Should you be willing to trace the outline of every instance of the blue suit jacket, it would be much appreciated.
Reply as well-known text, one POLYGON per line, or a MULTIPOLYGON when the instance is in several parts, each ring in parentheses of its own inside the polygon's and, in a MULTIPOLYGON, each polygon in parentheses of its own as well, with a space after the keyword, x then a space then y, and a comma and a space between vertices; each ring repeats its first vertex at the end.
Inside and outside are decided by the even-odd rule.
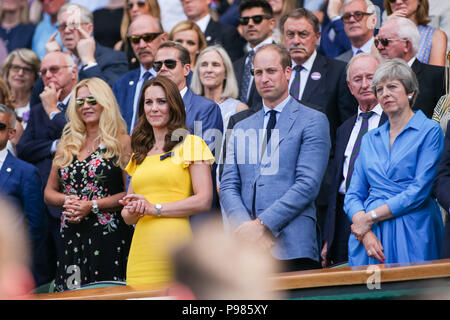
POLYGON ((9 151, 0 171, 0 192, 8 198, 23 212, 29 231, 29 236, 32 243, 33 251, 39 246, 45 238, 46 226, 46 217, 43 196, 41 178, 37 169, 33 166, 15 157, 9 151))
MULTIPOLYGON (((66 123, 65 113, 65 109, 59 113, 51 120, 50 120, 41 103, 31 108, 30 118, 26 128, 19 142, 16 147, 18 156, 21 159, 36 166, 42 179, 43 188, 45 188, 50 172, 54 154, 51 153, 51 147, 54 141, 59 139, 61 137, 62 131, 66 123)), ((59 219, 60 215, 60 210, 50 206, 48 206, 50 213, 54 218, 59 219)))
MULTIPOLYGON (((331 164, 331 170, 332 182, 329 191, 328 205, 324 228, 323 240, 328 242, 328 249, 330 249, 334 239, 335 232, 336 216, 340 209, 336 207, 338 198, 339 188, 344 178, 343 175, 343 169, 345 152, 355 123, 357 119, 357 114, 356 114, 348 119, 338 128, 336 136, 336 141, 334 157, 331 164)), ((387 115, 383 112, 378 126, 380 126, 387 121, 387 115)))
POLYGON ((128 131, 129 133, 131 125, 133 114, 133 105, 137 82, 138 84, 140 73, 140 69, 138 68, 129 71, 122 76, 115 82, 113 86, 113 90, 121 112, 122 116, 125 120, 127 125, 128 131))
POLYGON ((301 104, 291 97, 278 119, 275 128, 279 130, 279 140, 274 132, 267 149, 271 151, 269 157, 267 151, 260 157, 262 136, 259 130, 263 130, 264 111, 262 110, 236 124, 229 141, 226 160, 221 182, 221 203, 227 228, 234 229, 246 221, 259 217, 277 239, 272 254, 279 259, 308 258, 319 261, 315 200, 328 162, 330 146, 330 141, 328 121, 324 114, 301 104))

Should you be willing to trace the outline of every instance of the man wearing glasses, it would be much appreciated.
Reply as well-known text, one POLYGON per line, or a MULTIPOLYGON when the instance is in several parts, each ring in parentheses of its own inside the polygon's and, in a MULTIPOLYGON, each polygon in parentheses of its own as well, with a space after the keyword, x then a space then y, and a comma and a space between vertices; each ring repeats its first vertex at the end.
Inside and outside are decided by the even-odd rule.
POLYGON ((113 86, 113 91, 119 105, 121 113, 127 124, 128 131, 130 135, 137 124, 138 114, 138 105, 142 86, 145 81, 156 76, 156 72, 153 67, 154 59, 158 46, 167 40, 167 34, 163 32, 163 29, 159 20, 150 15, 139 15, 130 25, 128 31, 130 42, 135 55, 140 64, 139 68, 131 70, 126 73, 115 82, 113 86))
POLYGON ((232 61, 235 61, 244 55, 243 48, 244 42, 243 40, 237 31, 233 26, 214 21, 209 14, 210 5, 213 0, 181 0, 184 13, 188 19, 196 23, 204 34, 208 46, 215 44, 221 44, 225 49, 229 55, 232 61))
POLYGON ((351 49, 338 56, 336 59, 348 63, 353 56, 360 53, 371 53, 374 39, 374 30, 376 23, 376 14, 374 6, 370 0, 345 0, 343 7, 343 13, 341 18, 343 22, 345 32, 349 39, 351 44, 351 49))
MULTIPOLYGON (((41 64, 40 75, 43 81, 44 89, 40 95, 41 103, 32 107, 29 120, 26 128, 17 146, 17 153, 19 158, 34 165, 39 171, 43 184, 44 189, 47 182, 58 140, 66 123, 65 113, 72 89, 78 81, 78 70, 71 56, 65 53, 56 51, 48 53, 43 59, 41 64)), ((42 253, 42 263, 48 262, 50 264, 42 270, 47 270, 48 273, 41 284, 51 281, 54 277, 56 262, 56 250, 59 244, 60 210, 50 206, 46 206, 48 219, 47 220, 49 234, 47 248, 49 253, 42 253)))
POLYGON ((392 17, 385 22, 380 29, 378 34, 374 41, 374 43, 383 59, 401 58, 410 66, 416 75, 419 85, 419 93, 412 110, 421 109, 428 118, 432 117, 434 109, 441 96, 445 95, 445 82, 444 73, 445 69, 442 67, 421 63, 415 56, 419 47, 420 35, 415 25, 410 19, 401 17, 392 17))
POLYGON ((245 0, 239 5, 240 17, 240 23, 243 37, 247 42, 247 53, 244 57, 233 63, 233 67, 235 72, 239 87, 239 100, 248 105, 250 109, 259 110, 262 106, 262 101, 261 97, 257 91, 250 71, 253 67, 253 58, 257 50, 264 45, 273 43, 272 34, 275 27, 275 20, 273 16, 272 8, 268 2, 264 0, 245 0))
MULTIPOLYGON (((44 243, 46 236, 46 217, 45 213, 41 179, 38 170, 33 166, 15 157, 8 151, 6 147, 8 140, 13 140, 15 133, 15 128, 16 116, 13 110, 0 103, 0 193, 8 198, 15 205, 19 208, 21 215, 15 217, 15 226, 8 227, 26 226, 29 231, 28 236, 31 242, 32 256, 32 269, 36 284, 42 282, 42 273, 46 270, 41 268, 43 266, 38 263, 40 256, 40 250, 44 243)), ((2 207, 2 214, 4 209, 2 207)))

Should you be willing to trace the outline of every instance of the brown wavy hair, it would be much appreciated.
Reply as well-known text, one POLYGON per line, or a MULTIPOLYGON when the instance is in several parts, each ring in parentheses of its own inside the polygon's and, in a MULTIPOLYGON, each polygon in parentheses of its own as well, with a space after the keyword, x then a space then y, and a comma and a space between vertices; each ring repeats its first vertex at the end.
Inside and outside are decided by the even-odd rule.
POLYGON ((145 91, 152 86, 159 86, 164 90, 169 107, 170 113, 169 121, 167 125, 168 132, 165 137, 164 152, 168 152, 173 149, 176 145, 183 141, 187 133, 185 106, 178 88, 175 83, 167 78, 160 76, 158 76, 147 81, 143 86, 139 103, 138 112, 139 118, 138 123, 132 134, 131 143, 133 154, 132 159, 137 164, 142 163, 153 146, 155 142, 153 129, 147 119, 144 111, 145 91), (176 139, 172 139, 174 131, 178 129, 184 129, 183 134, 176 139))
MULTIPOLYGON (((429 18, 429 4, 428 0, 418 0, 418 6, 415 15, 417 22, 418 25, 422 25, 424 26, 428 25, 431 21, 429 18)), ((384 0, 384 7, 386 11, 388 16, 392 14, 393 12, 391 8, 389 0, 384 0)))

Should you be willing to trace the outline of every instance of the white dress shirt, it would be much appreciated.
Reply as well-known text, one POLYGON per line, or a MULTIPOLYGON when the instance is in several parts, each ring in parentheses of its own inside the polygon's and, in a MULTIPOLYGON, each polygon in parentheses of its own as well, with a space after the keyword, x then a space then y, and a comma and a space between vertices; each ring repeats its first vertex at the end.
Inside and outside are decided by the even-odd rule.
POLYGON ((204 34, 209 23, 211 19, 211 18, 210 14, 207 14, 206 16, 202 18, 197 21, 196 22, 196 23, 203 33, 204 34))
POLYGON ((3 164, 7 156, 8 152, 6 147, 2 150, 0 150, 0 171, 1 169, 3 164))
MULTIPOLYGON (((363 112, 358 105, 358 114, 357 119, 353 127, 344 155, 343 173, 344 179, 341 184, 339 189, 339 193, 345 194, 346 190, 346 181, 349 165, 351 154, 361 126, 362 122, 362 117, 359 115, 363 112)), ((368 119, 368 131, 377 128, 379 125, 380 119, 383 111, 379 103, 371 110, 375 113, 368 119)))
POLYGON ((357 48, 352 45, 351 47, 353 54, 354 57, 359 49, 360 50, 364 53, 370 54, 371 52, 372 46, 374 42, 375 37, 371 37, 364 45, 359 48, 357 48))
POLYGON ((136 85, 136 87, 133 104, 133 115, 130 128, 130 135, 131 135, 133 131, 135 126, 135 122, 137 118, 138 109, 138 105, 140 97, 142 87, 144 83, 144 76, 145 72, 149 71, 151 76, 147 79, 150 79, 157 76, 156 71, 152 68, 149 70, 145 69, 141 64, 140 66, 140 74, 138 82, 136 85))
MULTIPOLYGON (((317 55, 317 51, 315 50, 311 56, 309 58, 302 66, 303 67, 301 71, 300 72, 300 85, 299 98, 297 99, 301 100, 306 84, 310 75, 311 70, 314 62, 317 55)), ((294 79, 295 75, 296 72, 293 70, 290 80, 289 84, 289 88, 290 88, 294 79)), ((292 61, 292 70, 296 66, 296 62, 292 61)), ((315 81, 317 80, 312 80, 315 81)))

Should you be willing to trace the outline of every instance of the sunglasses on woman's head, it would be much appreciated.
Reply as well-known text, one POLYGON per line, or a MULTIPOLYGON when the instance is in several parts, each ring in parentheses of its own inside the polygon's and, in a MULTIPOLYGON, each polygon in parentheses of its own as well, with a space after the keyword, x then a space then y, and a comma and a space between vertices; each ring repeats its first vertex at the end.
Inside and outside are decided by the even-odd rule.
POLYGON ((242 17, 239 19, 239 23, 242 25, 248 25, 248 24, 250 21, 250 19, 253 20, 254 24, 258 25, 259 24, 264 20, 262 19, 269 19, 272 17, 265 15, 256 15, 254 16, 246 17, 242 17))
MULTIPOLYGON (((144 7, 146 4, 146 2, 144 1, 140 1, 136 2, 136 5, 140 8, 144 7)), ((134 5, 134 3, 132 2, 128 2, 126 6, 127 10, 130 10, 134 5)))
POLYGON ((178 60, 171 59, 167 59, 163 61, 154 61, 153 65, 156 72, 159 72, 162 67, 163 63, 168 69, 173 69, 176 67, 177 61, 178 60))
POLYGON ((158 32, 160 33, 147 33, 140 35, 129 36, 130 41, 135 44, 139 44, 139 43, 141 39, 145 41, 144 42, 148 43, 153 41, 154 40, 160 35, 163 33, 158 32))
POLYGON ((91 106, 95 106, 97 103, 97 102, 96 98, 91 95, 84 98, 80 97, 76 98, 76 106, 81 107, 84 105, 85 101, 91 106))

